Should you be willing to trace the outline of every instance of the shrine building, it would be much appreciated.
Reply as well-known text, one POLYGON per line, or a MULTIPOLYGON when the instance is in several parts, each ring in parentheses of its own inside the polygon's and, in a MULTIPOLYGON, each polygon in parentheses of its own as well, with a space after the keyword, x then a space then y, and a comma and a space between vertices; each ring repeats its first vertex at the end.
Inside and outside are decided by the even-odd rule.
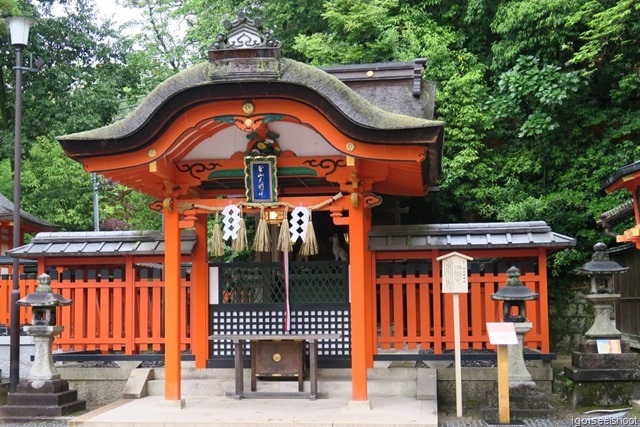
MULTIPOLYGON (((438 353, 453 346, 449 295, 441 294, 439 256, 456 250, 474 258, 469 271, 470 293, 462 300, 464 348, 489 348, 485 322, 500 320, 500 308, 489 298, 506 280, 506 269, 517 263, 522 282, 540 295, 540 301, 527 301, 527 312, 535 326, 526 343, 541 352, 549 353, 546 259, 549 252, 575 245, 574 239, 554 233, 544 222, 477 224, 386 225, 372 227, 372 214, 385 195, 424 197, 437 182, 441 171, 444 123, 432 119, 436 86, 422 78, 427 60, 318 68, 280 57, 280 41, 242 13, 216 39, 208 52, 208 59, 162 82, 129 116, 109 126, 58 138, 67 156, 81 163, 88 173, 95 173, 156 198, 151 208, 163 214, 164 231, 144 235, 137 232, 73 234, 40 233, 30 245, 15 251, 15 255, 63 265, 65 255, 70 266, 78 256, 99 257, 98 265, 106 265, 118 256, 131 257, 121 271, 133 284, 137 250, 144 265, 161 264, 164 307, 148 307, 149 313, 127 319, 150 319, 163 324, 162 342, 165 360, 165 400, 181 400, 181 352, 188 347, 198 368, 217 367, 233 361, 232 343, 209 340, 209 336, 237 333, 334 333, 341 337, 318 343, 321 363, 338 365, 346 363, 352 370, 352 400, 368 401, 367 372, 380 352, 402 349, 431 349, 438 353), (252 262, 210 263, 210 256, 232 255, 255 251, 252 262), (49 249, 62 240, 73 242, 52 254, 49 249), (141 252, 140 238, 152 249, 141 252)), ((101 280, 111 280, 118 275, 106 271, 101 280)), ((127 321, 118 320, 118 329, 126 328, 127 321)))

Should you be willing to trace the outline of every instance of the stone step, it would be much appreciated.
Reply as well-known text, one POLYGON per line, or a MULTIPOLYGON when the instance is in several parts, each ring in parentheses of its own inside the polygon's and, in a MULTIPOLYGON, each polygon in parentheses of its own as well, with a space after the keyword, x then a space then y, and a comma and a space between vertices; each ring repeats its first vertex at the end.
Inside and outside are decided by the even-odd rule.
POLYGON ((0 416, 7 417, 48 417, 61 416, 84 410, 86 407, 86 402, 82 401, 76 401, 57 406, 43 406, 21 405, 12 406, 6 405, 0 408, 0 416))
MULTIPOLYGON (((417 368, 393 367, 391 368, 372 368, 367 371, 367 380, 396 380, 415 381, 417 377, 417 368)), ((181 376, 183 380, 198 379, 206 379, 223 380, 228 379, 232 380, 236 377, 234 368, 206 369, 187 368, 183 367, 181 370, 181 376)), ((328 368, 316 370, 319 381, 323 379, 334 379, 351 380, 351 369, 333 369, 328 368)), ((165 378, 165 372, 164 368, 153 368, 153 378, 157 380, 165 378)), ((250 378, 250 369, 247 368, 243 370, 245 379, 250 378)))
MULTIPOLYGON (((181 385, 181 392, 183 396, 222 396, 235 390, 235 383, 233 379, 183 379, 181 385)), ((368 380, 367 385, 369 395, 373 397, 396 396, 403 396, 416 397, 416 380, 405 380, 401 379, 393 380, 368 380)), ((329 395, 333 397, 352 395, 352 385, 350 380, 319 378, 317 387, 320 394, 329 395)), ((298 392, 298 381, 270 380, 258 380, 257 385, 257 391, 264 392, 298 392)), ((164 379, 155 379, 147 382, 147 394, 159 396, 164 395, 164 379)), ((245 376, 244 387, 246 391, 250 391, 250 379, 245 376)), ((308 380, 304 382, 304 391, 310 392, 310 384, 308 380)))
POLYGON ((7 405, 12 406, 58 406, 77 401, 77 390, 68 390, 56 393, 43 393, 39 394, 33 393, 8 393, 7 405))

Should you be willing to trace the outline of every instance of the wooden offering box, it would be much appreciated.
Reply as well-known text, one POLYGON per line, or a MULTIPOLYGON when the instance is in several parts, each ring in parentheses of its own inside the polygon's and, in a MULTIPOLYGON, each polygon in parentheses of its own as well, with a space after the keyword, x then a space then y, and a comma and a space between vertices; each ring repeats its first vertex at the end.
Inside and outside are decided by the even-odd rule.
POLYGON ((267 378, 289 378, 298 380, 298 389, 301 393, 304 388, 304 378, 305 340, 253 340, 251 343, 251 391, 256 391, 257 386, 256 381, 258 377, 267 378))

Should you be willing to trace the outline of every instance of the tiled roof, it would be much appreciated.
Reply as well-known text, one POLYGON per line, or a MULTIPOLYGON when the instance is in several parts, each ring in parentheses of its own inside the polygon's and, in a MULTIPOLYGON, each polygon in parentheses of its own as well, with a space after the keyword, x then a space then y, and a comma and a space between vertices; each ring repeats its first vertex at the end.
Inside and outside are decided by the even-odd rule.
MULTIPOLYGON (((29 213, 21 209, 21 217, 24 221, 28 221, 32 224, 45 230, 57 230, 61 228, 59 225, 40 219, 29 213)), ((0 194, 0 220, 12 220, 14 212, 14 204, 6 197, 2 194, 0 194)))
POLYGON ((631 174, 635 172, 640 171, 640 160, 625 166, 621 168, 616 171, 605 180, 601 184, 601 188, 604 189, 608 188, 610 186, 625 176, 631 174))
POLYGON ((614 225, 620 222, 625 220, 633 215, 634 209, 633 205, 633 201, 634 200, 630 199, 625 202, 601 214, 599 219, 596 223, 609 226, 614 225))
MULTIPOLYGON (((47 232, 39 233, 32 239, 31 243, 12 250, 8 252, 11 257, 30 258, 45 256, 50 257, 71 257, 122 256, 126 255, 149 256, 164 254, 164 236, 162 231, 104 231, 102 232, 47 232)), ((191 230, 182 231, 181 252, 184 256, 192 253, 196 243, 195 233, 191 230)))
POLYGON ((369 250, 376 251, 399 251, 422 250, 491 249, 522 248, 541 247, 559 249, 575 246, 576 242, 573 238, 556 233, 543 221, 526 222, 467 223, 453 224, 373 226, 369 234, 369 250))

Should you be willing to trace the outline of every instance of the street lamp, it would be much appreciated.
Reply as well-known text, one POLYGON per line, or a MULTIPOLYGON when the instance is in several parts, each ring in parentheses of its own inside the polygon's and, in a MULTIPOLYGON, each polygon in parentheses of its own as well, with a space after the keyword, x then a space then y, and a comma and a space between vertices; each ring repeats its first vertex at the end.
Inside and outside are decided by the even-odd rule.
MULTIPOLYGON (((15 81, 15 131, 14 164, 14 203, 13 226, 13 248, 21 246, 21 171, 22 119, 22 75, 25 70, 22 66, 22 50, 27 46, 30 28, 35 22, 31 19, 23 17, 11 17, 6 19, 10 29, 11 43, 14 47, 16 52, 15 81)), ((19 381, 20 345, 20 310, 17 302, 20 298, 19 275, 19 258, 14 257, 12 271, 13 286, 11 294, 10 350, 10 391, 15 392, 19 381)))

